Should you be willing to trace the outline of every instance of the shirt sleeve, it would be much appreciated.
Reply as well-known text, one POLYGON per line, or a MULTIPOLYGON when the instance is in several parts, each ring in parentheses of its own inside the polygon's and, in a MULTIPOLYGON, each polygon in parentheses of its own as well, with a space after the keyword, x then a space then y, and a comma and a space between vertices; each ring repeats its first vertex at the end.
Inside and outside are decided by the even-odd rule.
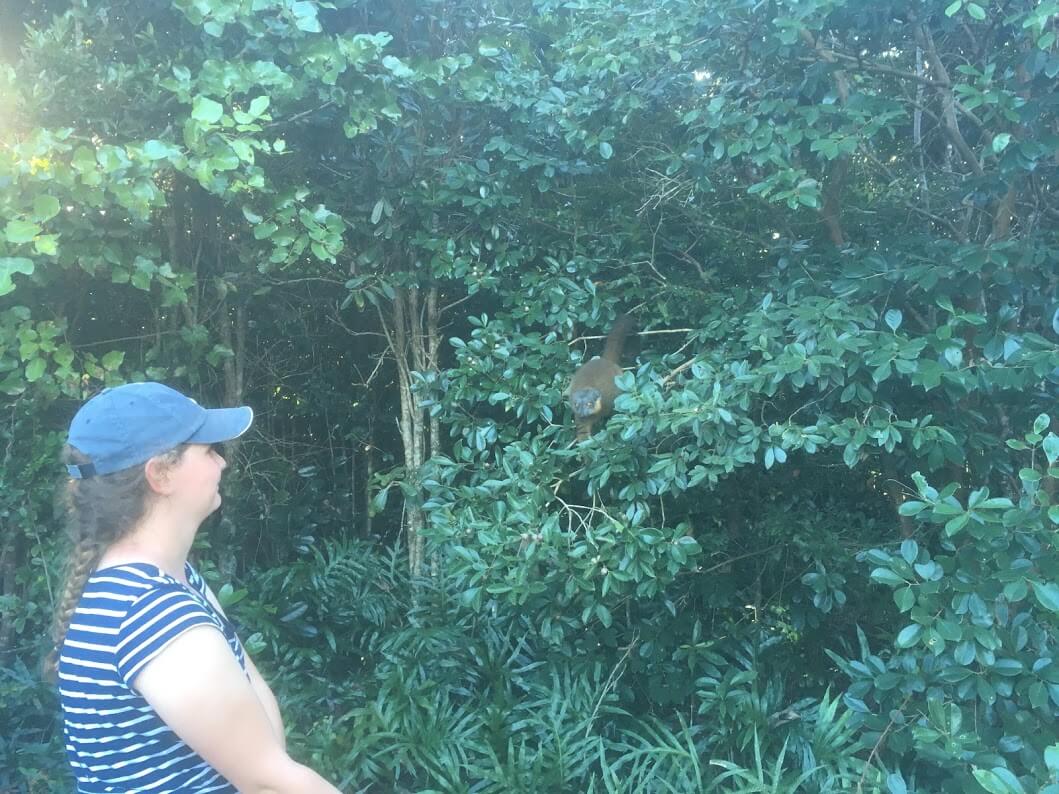
POLYGON ((143 667, 180 635, 197 626, 206 625, 222 631, 217 621, 194 596, 178 585, 156 587, 142 596, 133 603, 120 627, 115 648, 115 661, 118 672, 125 684, 131 687, 133 680, 143 667))
POLYGON ((189 585, 204 596, 206 595, 206 586, 205 581, 191 563, 186 561, 184 569, 186 579, 189 585))

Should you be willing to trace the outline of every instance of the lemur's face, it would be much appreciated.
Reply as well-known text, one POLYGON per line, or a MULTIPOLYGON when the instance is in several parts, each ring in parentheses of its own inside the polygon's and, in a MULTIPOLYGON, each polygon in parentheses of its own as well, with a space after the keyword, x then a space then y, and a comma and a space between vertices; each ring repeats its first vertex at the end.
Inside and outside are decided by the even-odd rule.
POLYGON ((598 389, 592 388, 580 389, 573 393, 571 401, 575 416, 582 419, 596 415, 600 413, 602 409, 602 396, 598 389))

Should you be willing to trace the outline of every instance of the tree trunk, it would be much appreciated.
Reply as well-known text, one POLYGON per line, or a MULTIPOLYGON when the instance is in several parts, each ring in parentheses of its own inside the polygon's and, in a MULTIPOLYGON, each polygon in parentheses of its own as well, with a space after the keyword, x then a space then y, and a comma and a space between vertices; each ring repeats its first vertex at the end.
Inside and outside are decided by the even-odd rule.
POLYGON ((397 366, 400 409, 399 421, 407 483, 416 492, 414 497, 405 501, 404 526, 408 548, 409 570, 414 579, 423 574, 425 542, 422 532, 426 522, 418 493, 423 464, 435 450, 438 422, 430 420, 416 398, 412 386, 412 372, 437 372, 437 357, 439 346, 437 288, 428 288, 423 306, 419 287, 399 288, 392 302, 392 316, 387 318, 380 309, 379 315, 383 330, 397 366))
MULTIPOLYGON (((224 359, 222 365, 224 384, 223 401, 226 408, 244 404, 245 342, 247 320, 245 304, 238 304, 233 311, 229 308, 228 298, 222 287, 218 287, 218 308, 216 312, 216 332, 221 343, 232 351, 233 355, 224 359)), ((236 551, 238 547, 231 522, 223 522, 218 529, 222 536, 215 555, 215 561, 221 571, 230 578, 235 575, 238 563, 236 551)), ((225 443, 225 453, 230 463, 236 461, 241 439, 233 439, 225 443)), ((218 244, 217 256, 220 260, 221 249, 218 244)))
MULTIPOLYGON (((0 595, 15 595, 17 586, 16 576, 21 562, 23 544, 21 535, 14 527, 7 525, 4 530, 11 535, 5 542, 0 553, 0 595)), ((14 610, 5 610, 0 613, 0 652, 8 650, 11 646, 11 642, 14 632, 14 610)))

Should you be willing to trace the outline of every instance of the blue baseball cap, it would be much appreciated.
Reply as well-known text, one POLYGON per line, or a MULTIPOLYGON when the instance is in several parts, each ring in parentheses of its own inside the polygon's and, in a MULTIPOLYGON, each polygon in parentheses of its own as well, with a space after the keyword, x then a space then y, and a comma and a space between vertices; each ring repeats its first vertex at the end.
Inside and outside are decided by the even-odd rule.
POLYGON ((250 407, 207 409, 174 389, 156 382, 139 382, 106 389, 86 402, 73 417, 69 432, 68 443, 90 459, 90 463, 67 465, 70 476, 76 479, 112 473, 147 461, 184 443, 212 444, 230 440, 242 435, 251 425, 253 413, 250 407))

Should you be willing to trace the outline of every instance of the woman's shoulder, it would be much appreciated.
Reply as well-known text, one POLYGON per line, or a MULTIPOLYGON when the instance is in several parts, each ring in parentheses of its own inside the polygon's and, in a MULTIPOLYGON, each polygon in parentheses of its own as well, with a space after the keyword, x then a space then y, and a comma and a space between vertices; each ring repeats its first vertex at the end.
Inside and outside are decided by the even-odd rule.
POLYGON ((123 584, 145 588, 158 584, 167 583, 174 580, 158 566, 152 563, 136 561, 110 565, 103 565, 95 570, 89 577, 88 581, 105 581, 117 584, 123 584))
POLYGON ((202 577, 190 562, 185 563, 183 570, 185 582, 179 580, 154 563, 139 561, 127 561, 119 564, 105 565, 97 569, 89 576, 87 584, 98 586, 103 585, 144 592, 160 588, 166 589, 187 587, 200 592, 204 589, 204 581, 202 577))
POLYGON ((124 562, 120 564, 102 567, 93 572, 87 580, 64 641, 64 654, 74 661, 103 653, 109 661, 114 654, 121 656, 150 654, 178 627, 207 623, 217 625, 217 621, 203 605, 203 599, 155 565, 144 562, 124 562))

